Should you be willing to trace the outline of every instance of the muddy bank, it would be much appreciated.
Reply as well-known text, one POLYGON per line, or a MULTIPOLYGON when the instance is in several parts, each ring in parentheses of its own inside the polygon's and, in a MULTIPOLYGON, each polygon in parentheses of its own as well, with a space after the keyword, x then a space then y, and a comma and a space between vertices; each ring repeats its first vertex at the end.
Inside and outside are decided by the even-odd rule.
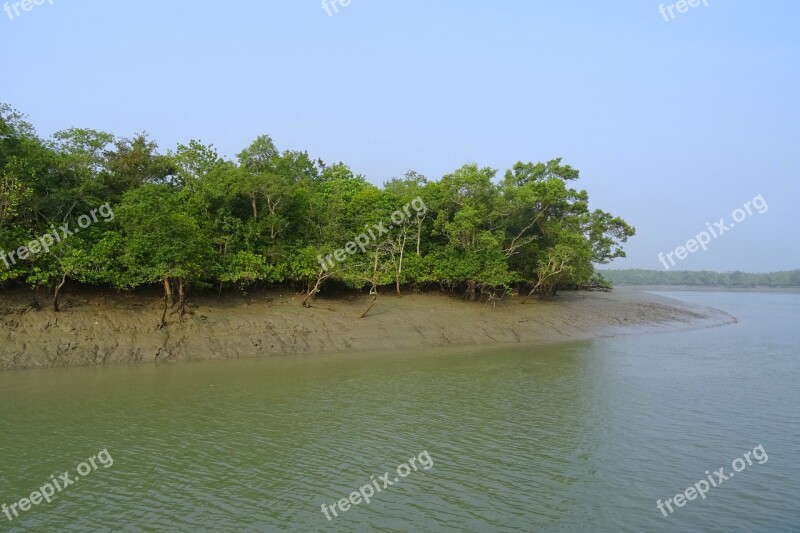
POLYGON ((301 307, 302 295, 276 292, 243 298, 237 296, 193 298, 190 312, 181 323, 173 316, 168 328, 158 329, 160 298, 129 294, 67 295, 63 312, 55 313, 49 308, 38 312, 31 309, 29 292, 0 293, 0 370, 26 368, 265 356, 283 354, 381 350, 459 345, 527 344, 592 338, 622 334, 659 332, 732 323, 735 319, 721 311, 698 307, 632 289, 616 289, 612 292, 564 292, 550 301, 533 300, 521 306, 520 299, 506 298, 494 307, 465 302, 451 295, 434 293, 381 297, 365 319, 357 318, 367 306, 369 297, 319 298, 311 308, 301 307))

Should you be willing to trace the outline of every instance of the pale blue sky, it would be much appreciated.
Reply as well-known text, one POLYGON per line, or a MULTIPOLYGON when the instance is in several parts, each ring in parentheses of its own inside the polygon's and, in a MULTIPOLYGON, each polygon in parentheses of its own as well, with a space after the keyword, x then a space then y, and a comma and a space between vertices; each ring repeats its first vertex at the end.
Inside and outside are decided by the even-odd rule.
POLYGON ((155 0, 120 1, 50 0, 12 19, 0 11, 0 99, 26 113, 43 136, 71 126, 92 127, 123 136, 146 130, 164 151, 192 138, 213 144, 231 158, 259 134, 270 133, 280 148, 302 149, 328 162, 342 160, 375 184, 413 169, 435 179, 470 161, 504 170, 518 160, 538 161, 560 156, 583 173, 579 185, 589 190, 593 205, 618 214, 636 226, 639 234, 627 245, 629 258, 612 267, 662 268, 656 254, 670 251, 760 193, 770 210, 750 218, 678 264, 680 268, 761 271, 800 268, 797 199, 800 195, 800 1, 709 0, 665 23, 655 1, 400 1, 356 0, 329 17, 318 0, 255 1, 155 0))

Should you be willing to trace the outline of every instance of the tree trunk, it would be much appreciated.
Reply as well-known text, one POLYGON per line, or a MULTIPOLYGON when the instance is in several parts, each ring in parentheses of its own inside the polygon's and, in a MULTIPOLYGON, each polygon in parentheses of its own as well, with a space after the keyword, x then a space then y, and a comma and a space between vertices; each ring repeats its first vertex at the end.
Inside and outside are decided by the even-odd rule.
POLYGON ((377 293, 375 293, 369 305, 360 316, 361 319, 366 318, 366 317, 368 313, 372 308, 374 306, 377 299, 377 293))
POLYGON ((54 310, 56 313, 59 312, 59 295, 61 289, 65 283, 68 274, 64 271, 61 282, 55 287, 54 294, 54 310))
POLYGON ((169 302, 171 298, 171 291, 169 282, 168 278, 164 278, 163 283, 164 289, 164 293, 163 310, 160 324, 159 329, 165 328, 167 324, 166 319, 167 312, 169 307, 169 302))
POLYGON ((379 259, 379 250, 380 250, 377 246, 375 249, 375 259, 373 269, 373 276, 371 281, 370 279, 371 287, 370 293, 373 297, 369 305, 365 311, 361 314, 360 318, 365 318, 374 305, 377 299, 378 292, 377 291, 377 271, 379 259))
POLYGON ((527 300, 531 297, 536 289, 536 286, 534 286, 524 299, 519 303, 521 304, 525 304, 527 300))
POLYGON ((476 298, 476 282, 472 280, 471 280, 467 282, 468 286, 467 291, 465 294, 465 299, 469 300, 470 301, 474 301, 476 298))
POLYGON ((315 284, 308 293, 304 299, 301 304, 305 307, 310 307, 310 303, 306 303, 310 300, 313 301, 318 290, 321 285, 331 274, 321 270, 319 274, 315 284))
POLYGON ((359 318, 365 318, 376 302, 378 294, 377 290, 377 286, 373 280, 370 293, 373 297, 369 305, 363 312, 359 318))
POLYGON ((407 234, 407 227, 403 233, 402 238, 399 256, 399 261, 398 266, 396 272, 396 291, 398 296, 402 295, 401 294, 400 289, 400 277, 402 273, 403 260, 404 256, 404 252, 407 234))
POLYGON ((526 302, 542 285, 541 281, 537 281, 537 282, 533 287, 526 297, 519 303, 523 304, 526 303, 526 302))
POLYGON ((34 299, 33 306, 37 311, 41 310, 41 304, 39 296, 40 289, 40 285, 36 285, 34 289, 34 299))
POLYGON ((170 307, 174 307, 174 297, 169 278, 164 278, 165 297, 170 307))
POLYGON ((186 312, 186 303, 185 284, 185 280, 181 279, 180 278, 178 287, 179 297, 178 304, 177 302, 178 307, 179 319, 182 323, 184 316, 186 312))

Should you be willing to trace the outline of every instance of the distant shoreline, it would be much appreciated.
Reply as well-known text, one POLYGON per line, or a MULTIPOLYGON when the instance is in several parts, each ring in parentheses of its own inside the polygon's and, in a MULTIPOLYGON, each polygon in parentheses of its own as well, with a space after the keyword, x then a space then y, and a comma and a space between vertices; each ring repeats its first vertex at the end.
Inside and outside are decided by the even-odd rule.
POLYGON ((521 306, 521 298, 505 298, 494 307, 467 301, 442 292, 398 296, 381 295, 366 319, 357 318, 370 301, 368 295, 360 294, 338 298, 319 298, 310 309, 301 306, 303 295, 282 291, 254 294, 249 297, 200 297, 191 299, 191 312, 181 325, 174 316, 167 328, 158 330, 160 299, 150 296, 109 293, 66 297, 63 312, 29 310, 30 292, 0 293, 0 370, 249 357, 310 353, 361 352, 460 346, 526 345, 718 326, 735 322, 734 318, 722 311, 693 305, 639 290, 620 288, 610 292, 566 291, 551 300, 532 300, 521 306))
POLYGON ((784 293, 800 293, 800 287, 777 287, 765 286, 743 287, 710 286, 696 285, 646 285, 624 284, 616 284, 615 287, 623 289, 634 290, 641 290, 646 291, 650 290, 666 292, 669 291, 697 291, 720 292, 743 292, 784 293))
POLYGON ((658 287, 676 287, 701 288, 715 290, 753 290, 784 289, 800 291, 800 269, 793 270, 756 273, 737 271, 719 272, 713 271, 625 269, 598 270, 600 276, 615 286, 658 287))

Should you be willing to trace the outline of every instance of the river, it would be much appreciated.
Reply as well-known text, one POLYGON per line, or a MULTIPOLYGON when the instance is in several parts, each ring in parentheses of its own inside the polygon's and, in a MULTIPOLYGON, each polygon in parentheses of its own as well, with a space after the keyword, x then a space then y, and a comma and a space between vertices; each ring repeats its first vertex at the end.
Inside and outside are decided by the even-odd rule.
POLYGON ((800 293, 664 292, 666 296, 727 311, 738 318, 738 324, 714 328, 527 347, 280 357, 260 359, 0 372, 0 504, 17 506, 0 514, 0 531, 329 531, 799 531, 800 522, 800 293), (19 501, 60 480, 61 489, 36 505, 19 501))

